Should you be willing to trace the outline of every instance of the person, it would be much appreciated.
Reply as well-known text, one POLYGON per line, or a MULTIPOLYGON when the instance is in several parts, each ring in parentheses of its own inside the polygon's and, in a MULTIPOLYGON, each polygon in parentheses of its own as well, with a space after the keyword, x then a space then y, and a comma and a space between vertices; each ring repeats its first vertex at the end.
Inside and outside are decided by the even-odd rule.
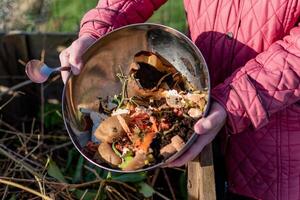
MULTIPOLYGON (((199 134, 199 138, 191 148, 182 156, 169 166, 181 166, 199 154, 205 145, 211 142, 219 132, 224 149, 229 192, 256 199, 272 199, 287 200, 300 199, 300 29, 299 25, 300 7, 300 0, 274 0, 266 1, 234 0, 230 1, 222 0, 184 0, 185 7, 189 28, 189 36, 201 51, 206 59, 211 75, 212 94, 213 101, 210 113, 207 117, 199 120, 194 126, 195 132, 199 134)), ((95 40, 112 30, 128 24, 145 22, 166 0, 101 0, 95 9, 88 11, 82 19, 79 38, 60 54, 61 65, 71 65, 73 74, 78 74, 83 66, 81 56, 86 48, 92 44, 95 40)), ((64 71, 62 75, 64 82, 68 74, 64 71)))

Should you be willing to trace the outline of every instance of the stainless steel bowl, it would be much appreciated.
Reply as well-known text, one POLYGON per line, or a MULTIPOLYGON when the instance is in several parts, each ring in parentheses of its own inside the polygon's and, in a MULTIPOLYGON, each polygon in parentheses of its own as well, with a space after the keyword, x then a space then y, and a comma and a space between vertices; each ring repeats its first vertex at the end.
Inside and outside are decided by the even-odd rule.
MULTIPOLYGON (((165 58, 181 73, 193 84, 199 89, 207 89, 210 98, 210 80, 208 68, 204 59, 199 50, 187 36, 172 28, 156 24, 145 23, 141 24, 134 24, 117 29, 113 31, 96 41, 83 55, 84 66, 82 72, 77 76, 70 76, 64 87, 62 99, 62 103, 63 117, 66 128, 73 143, 77 149, 88 161, 101 168, 116 172, 137 172, 150 170, 158 167, 177 158, 190 147, 197 137, 195 132, 187 142, 183 149, 175 154, 165 161, 145 168, 134 171, 124 171, 112 168, 98 163, 91 157, 82 150, 91 137, 91 133, 82 130, 82 121, 80 120, 78 106, 83 103, 88 104, 93 102, 100 96, 104 97, 120 93, 121 89, 121 84, 115 76, 121 66, 123 72, 128 73, 130 64, 135 54, 141 51, 149 51, 158 53, 165 58)), ((205 110, 205 116, 208 111, 210 99, 208 97, 208 104, 205 110)))

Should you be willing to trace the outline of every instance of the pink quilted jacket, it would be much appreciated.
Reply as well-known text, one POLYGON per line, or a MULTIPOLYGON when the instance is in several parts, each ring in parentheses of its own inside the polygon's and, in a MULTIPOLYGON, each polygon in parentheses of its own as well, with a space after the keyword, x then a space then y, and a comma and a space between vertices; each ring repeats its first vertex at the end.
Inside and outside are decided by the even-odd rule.
MULTIPOLYGON (((226 157, 226 164, 230 191, 257 199, 278 199, 287 200, 300 199, 300 28, 298 24, 300 13, 300 0, 185 0, 184 3, 187 15, 191 38, 202 52, 209 66, 213 85, 213 98, 225 107, 228 114, 227 126, 228 133, 223 133, 231 136, 227 144, 226 157)), ((81 23, 80 35, 88 34, 99 37, 111 30, 124 25, 146 21, 166 0, 100 0, 96 8, 86 14, 81 23)))

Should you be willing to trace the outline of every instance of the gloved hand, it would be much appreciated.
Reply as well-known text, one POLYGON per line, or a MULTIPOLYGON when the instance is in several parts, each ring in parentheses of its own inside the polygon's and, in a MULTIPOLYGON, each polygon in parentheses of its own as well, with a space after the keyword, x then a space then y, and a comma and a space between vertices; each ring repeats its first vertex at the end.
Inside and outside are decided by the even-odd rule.
MULTIPOLYGON (((96 38, 87 34, 81 36, 76 40, 67 48, 62 51, 59 56, 61 64, 61 66, 70 66, 71 70, 74 75, 78 75, 80 72, 83 66, 82 60, 82 56, 86 49, 92 44, 96 41, 96 38)), ((65 84, 69 75, 69 71, 61 71, 62 79, 65 84)))
POLYGON ((195 142, 192 145, 186 152, 178 158, 167 165, 166 167, 178 167, 183 165, 192 160, 201 152, 203 148, 213 140, 217 134, 221 129, 225 123, 227 115, 226 111, 219 103, 215 102, 213 102, 210 112, 207 117, 199 119, 194 126, 194 128, 195 132, 199 135, 195 142))

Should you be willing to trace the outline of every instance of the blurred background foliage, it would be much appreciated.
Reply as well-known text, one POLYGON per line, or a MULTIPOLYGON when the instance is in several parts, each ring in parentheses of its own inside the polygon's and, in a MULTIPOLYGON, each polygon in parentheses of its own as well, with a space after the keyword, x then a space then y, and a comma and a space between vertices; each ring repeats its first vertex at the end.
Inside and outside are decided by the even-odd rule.
MULTIPOLYGON (((0 0, 0 18, 2 18, 0 25, 0 30, 4 31, 8 31, 16 29, 19 30, 33 32, 31 31, 44 32, 78 32, 80 21, 83 15, 90 9, 94 8, 97 4, 98 0, 26 0, 0 0)), ((158 10, 154 14, 149 20, 149 22, 159 23, 170 26, 181 31, 185 32, 186 26, 185 15, 182 0, 173 0, 166 3, 158 10)))

